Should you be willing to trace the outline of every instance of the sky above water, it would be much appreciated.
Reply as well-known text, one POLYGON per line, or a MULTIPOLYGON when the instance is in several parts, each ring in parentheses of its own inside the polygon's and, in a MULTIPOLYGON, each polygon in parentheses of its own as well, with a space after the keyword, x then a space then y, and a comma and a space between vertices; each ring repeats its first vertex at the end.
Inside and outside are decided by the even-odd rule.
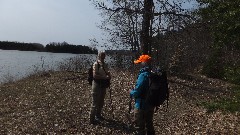
MULTIPOLYGON (((103 41, 107 39, 106 34, 102 31, 96 26, 101 24, 101 20, 103 20, 99 14, 100 12, 96 9, 94 7, 89 0, 0 0, 0 41, 12 41, 30 43, 39 43, 45 45, 52 42, 66 42, 70 44, 79 45, 84 45, 91 46, 91 42, 89 40, 95 38, 99 42, 103 41)), ((185 4, 184 7, 190 8, 193 6, 189 4, 185 4)))
POLYGON ((101 16, 99 15, 99 11, 96 9, 94 7, 89 0, 0 0, 0 41, 13 41, 29 43, 39 43, 45 45, 51 42, 66 42, 70 44, 81 45, 90 45, 89 39, 103 39, 101 30, 97 28, 97 25, 100 25, 101 16))

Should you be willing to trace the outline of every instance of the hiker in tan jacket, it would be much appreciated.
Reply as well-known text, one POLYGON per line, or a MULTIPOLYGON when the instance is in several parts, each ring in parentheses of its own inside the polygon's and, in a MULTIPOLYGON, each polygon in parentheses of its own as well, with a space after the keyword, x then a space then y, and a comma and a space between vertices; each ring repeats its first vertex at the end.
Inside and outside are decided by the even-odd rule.
POLYGON ((99 52, 97 61, 93 64, 93 78, 91 96, 92 94, 92 100, 90 112, 90 124, 95 124, 101 120, 103 120, 103 118, 101 114, 102 109, 104 104, 104 100, 106 92, 106 88, 109 87, 110 83, 111 75, 108 67, 104 60, 105 60, 106 55, 105 52, 99 52))

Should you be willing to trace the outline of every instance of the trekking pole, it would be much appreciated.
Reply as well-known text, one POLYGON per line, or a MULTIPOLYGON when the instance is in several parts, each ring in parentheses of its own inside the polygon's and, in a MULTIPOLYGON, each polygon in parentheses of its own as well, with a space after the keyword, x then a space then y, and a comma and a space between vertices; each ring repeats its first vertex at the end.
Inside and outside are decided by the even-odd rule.
POLYGON ((110 104, 111 108, 112 118, 114 119, 113 107, 112 102, 112 92, 110 87, 109 86, 110 99, 110 104))
POLYGON ((133 123, 131 119, 132 103, 133 98, 130 96, 129 105, 129 107, 128 114, 126 115, 129 122, 128 128, 130 129, 132 127, 133 123))
MULTIPOLYGON (((168 87, 167 98, 167 109, 169 105, 169 87, 168 87)), ((168 83, 166 84, 168 85, 168 83)))
POLYGON ((129 104, 129 108, 128 112, 130 115, 132 108, 132 97, 130 96, 129 104))

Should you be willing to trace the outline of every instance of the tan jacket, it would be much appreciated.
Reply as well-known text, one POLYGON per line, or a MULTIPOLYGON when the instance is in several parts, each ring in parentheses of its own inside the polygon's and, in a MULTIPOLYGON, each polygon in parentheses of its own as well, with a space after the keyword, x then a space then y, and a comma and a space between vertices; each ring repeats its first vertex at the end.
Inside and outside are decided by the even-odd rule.
POLYGON ((93 77, 96 79, 106 79, 107 77, 108 74, 109 76, 109 69, 107 64, 105 62, 104 64, 99 60, 96 62, 94 62, 93 67, 93 77), (101 67, 98 67, 99 66, 101 67))

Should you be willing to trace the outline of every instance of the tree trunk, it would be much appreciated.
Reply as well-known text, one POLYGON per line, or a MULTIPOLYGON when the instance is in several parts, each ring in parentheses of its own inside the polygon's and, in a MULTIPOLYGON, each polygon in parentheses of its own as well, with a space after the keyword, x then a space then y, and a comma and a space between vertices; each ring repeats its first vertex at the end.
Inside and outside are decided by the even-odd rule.
POLYGON ((153 0, 144 0, 144 6, 143 21, 142 26, 141 39, 141 43, 142 53, 145 54, 149 54, 151 50, 149 47, 151 44, 151 39, 150 30, 152 15, 153 0))

